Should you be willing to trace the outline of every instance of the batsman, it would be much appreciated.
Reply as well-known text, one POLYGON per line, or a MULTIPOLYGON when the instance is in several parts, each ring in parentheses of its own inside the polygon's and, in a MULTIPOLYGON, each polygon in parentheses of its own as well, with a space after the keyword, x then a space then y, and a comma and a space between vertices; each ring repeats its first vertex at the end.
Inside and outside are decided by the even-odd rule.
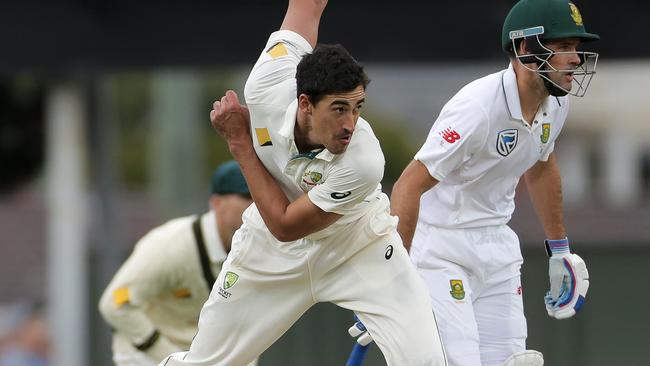
POLYGON ((396 183, 392 197, 392 213, 400 217, 398 230, 420 275, 428 285, 433 308, 439 320, 439 327, 450 366, 539 366, 543 364, 542 353, 526 349, 527 326, 523 310, 520 269, 523 262, 518 237, 507 225, 515 208, 515 189, 522 175, 546 236, 545 244, 549 258, 550 290, 545 298, 548 315, 559 320, 572 317, 583 305, 589 284, 585 262, 571 251, 563 219, 561 179, 554 151, 555 144, 569 112, 569 95, 584 96, 595 70, 598 54, 580 50, 582 44, 600 37, 585 30, 583 18, 576 5, 566 0, 521 0, 512 7, 503 24, 501 48, 510 56, 509 68, 474 81, 463 88, 443 107, 424 144, 396 183))

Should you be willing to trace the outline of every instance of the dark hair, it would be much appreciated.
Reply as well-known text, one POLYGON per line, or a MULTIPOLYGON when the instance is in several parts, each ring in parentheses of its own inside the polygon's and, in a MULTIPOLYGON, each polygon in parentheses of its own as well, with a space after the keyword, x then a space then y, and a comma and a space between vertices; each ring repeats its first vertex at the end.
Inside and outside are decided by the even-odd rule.
POLYGON ((365 89, 370 81, 364 71, 362 66, 353 58, 342 45, 318 45, 311 54, 305 55, 297 66, 296 76, 297 82, 297 97, 304 93, 308 96, 312 104, 316 104, 326 95, 341 92, 348 92, 353 90, 360 85, 365 89))
POLYGON ((511 59, 516 59, 516 54, 515 49, 518 53, 518 50, 521 44, 524 39, 523 38, 519 38, 514 40, 514 48, 512 42, 511 43, 507 48, 505 51, 511 59))

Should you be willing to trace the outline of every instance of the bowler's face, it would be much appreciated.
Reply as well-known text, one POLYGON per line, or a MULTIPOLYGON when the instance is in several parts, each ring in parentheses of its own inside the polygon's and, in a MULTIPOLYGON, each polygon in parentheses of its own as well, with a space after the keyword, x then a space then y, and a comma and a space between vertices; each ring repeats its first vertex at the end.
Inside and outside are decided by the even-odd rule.
POLYGON ((350 142, 362 107, 365 101, 366 94, 363 86, 360 85, 350 92, 344 92, 327 95, 313 106, 312 120, 313 138, 333 154, 339 154, 344 153, 350 142))

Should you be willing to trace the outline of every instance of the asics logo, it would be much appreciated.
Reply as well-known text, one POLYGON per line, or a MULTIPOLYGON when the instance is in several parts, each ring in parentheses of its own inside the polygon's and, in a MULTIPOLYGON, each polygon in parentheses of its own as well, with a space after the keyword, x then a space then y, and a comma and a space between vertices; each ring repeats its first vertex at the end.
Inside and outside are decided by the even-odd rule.
POLYGON ((351 193, 351 191, 347 191, 347 192, 340 193, 342 192, 337 192, 331 193, 331 197, 334 199, 342 199, 348 197, 351 193))
POLYGON ((388 260, 392 257, 393 251, 393 247, 392 245, 388 245, 385 252, 385 259, 388 260))

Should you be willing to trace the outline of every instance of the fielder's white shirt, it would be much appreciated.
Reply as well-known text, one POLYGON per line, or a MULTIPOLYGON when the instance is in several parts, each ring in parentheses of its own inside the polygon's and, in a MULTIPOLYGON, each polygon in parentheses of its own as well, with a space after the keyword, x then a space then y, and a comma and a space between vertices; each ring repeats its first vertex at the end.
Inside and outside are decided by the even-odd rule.
MULTIPOLYGON (((133 346, 144 342, 157 330, 167 345, 165 350, 157 349, 160 354, 157 362, 170 353, 188 349, 197 330, 199 313, 211 290, 203 276, 199 255, 192 225, 197 216, 189 216, 172 220, 152 230, 139 240, 130 256, 122 265, 105 290, 99 304, 102 315, 114 330, 113 350, 115 359, 123 358, 131 354, 140 352, 133 346)), ((215 214, 211 211, 201 217, 201 227, 207 252, 210 259, 212 272, 217 276, 226 257, 222 242, 218 235, 215 214)))
POLYGON ((324 211, 345 215, 332 225, 317 233, 311 234, 310 238, 324 237, 341 225, 356 220, 364 213, 368 203, 382 196, 380 182, 383 176, 384 158, 378 141, 368 123, 364 119, 359 118, 349 145, 344 153, 335 155, 323 148, 306 153, 299 153, 294 141, 294 130, 298 105, 297 101, 296 68, 303 55, 312 51, 311 45, 297 33, 286 30, 273 32, 246 82, 245 97, 251 116, 251 131, 256 152, 270 174, 275 178, 291 202, 307 192, 311 201, 324 211))
POLYGON ((568 97, 549 97, 541 106, 533 121, 527 121, 523 119, 514 70, 510 64, 509 68, 474 81, 463 88, 445 105, 431 129, 426 141, 414 158, 426 166, 429 174, 440 182, 421 197, 419 221, 443 228, 465 228, 506 224, 510 219, 515 207, 514 199, 516 187, 520 177, 539 160, 546 161, 553 150, 555 141, 563 126, 568 113, 568 97))

